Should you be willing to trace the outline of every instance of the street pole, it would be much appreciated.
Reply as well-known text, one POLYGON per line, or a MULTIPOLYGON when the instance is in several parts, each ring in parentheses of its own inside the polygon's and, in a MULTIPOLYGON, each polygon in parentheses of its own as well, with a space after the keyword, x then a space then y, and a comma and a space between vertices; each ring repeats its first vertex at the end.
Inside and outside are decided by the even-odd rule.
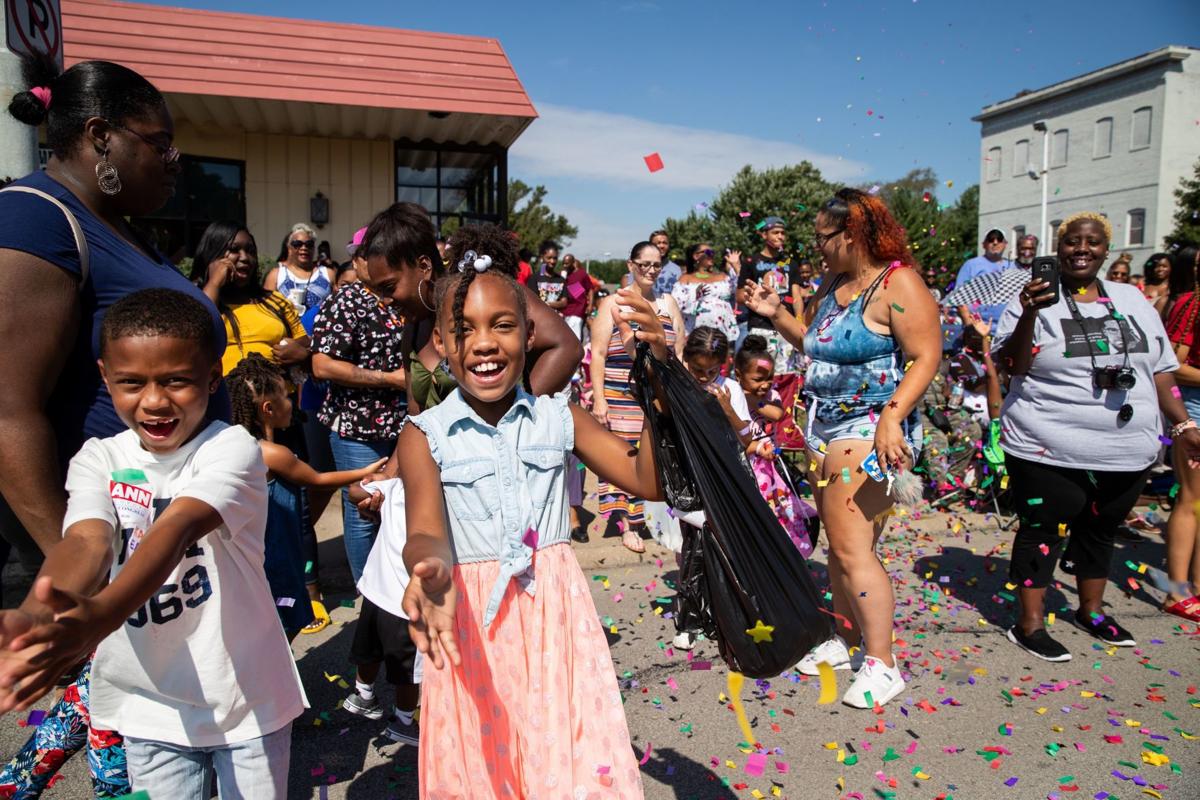
MULTIPOLYGON (((6 110, 14 94, 27 90, 22 75, 20 58, 7 49, 5 39, 0 37, 0 178, 20 178, 38 169, 37 130, 14 119, 6 110)), ((7 29, 8 2, 0 2, 0 17, 7 29)))
POLYGON ((1039 232, 1039 255, 1046 255, 1049 248, 1047 225, 1048 203, 1048 175, 1049 141, 1048 127, 1044 120, 1034 123, 1035 130, 1040 130, 1043 135, 1043 152, 1042 165, 1040 174, 1042 194, 1041 199, 1041 220, 1039 232))

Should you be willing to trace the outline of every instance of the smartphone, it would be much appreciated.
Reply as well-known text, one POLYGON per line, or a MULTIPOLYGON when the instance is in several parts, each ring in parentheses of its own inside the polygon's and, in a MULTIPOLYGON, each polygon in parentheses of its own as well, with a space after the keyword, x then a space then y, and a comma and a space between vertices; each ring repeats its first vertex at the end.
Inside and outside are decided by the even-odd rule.
POLYGON ((1051 306, 1059 302, 1060 282, 1059 264, 1057 256, 1043 256, 1034 259, 1031 268, 1031 278, 1043 280, 1049 284, 1049 292, 1053 295, 1052 299, 1039 305, 1043 307, 1051 306))

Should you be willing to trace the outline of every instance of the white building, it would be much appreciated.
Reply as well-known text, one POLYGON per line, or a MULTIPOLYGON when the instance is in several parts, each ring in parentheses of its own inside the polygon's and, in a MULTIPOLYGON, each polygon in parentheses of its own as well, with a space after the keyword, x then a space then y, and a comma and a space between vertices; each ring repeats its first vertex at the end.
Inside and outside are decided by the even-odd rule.
POLYGON ((1132 273, 1139 273, 1148 255, 1163 248, 1163 239, 1173 228, 1174 192, 1183 176, 1191 174, 1200 155, 1200 49, 1178 46, 1167 47, 985 107, 973 120, 982 122, 979 239, 993 227, 1006 232, 1013 247, 1018 236, 1031 233, 1045 239, 1041 226, 1043 147, 1048 144, 1046 156, 1048 251, 1053 253, 1058 222, 1075 212, 1089 210, 1105 213, 1113 228, 1110 263, 1118 252, 1129 251, 1134 256, 1132 273))

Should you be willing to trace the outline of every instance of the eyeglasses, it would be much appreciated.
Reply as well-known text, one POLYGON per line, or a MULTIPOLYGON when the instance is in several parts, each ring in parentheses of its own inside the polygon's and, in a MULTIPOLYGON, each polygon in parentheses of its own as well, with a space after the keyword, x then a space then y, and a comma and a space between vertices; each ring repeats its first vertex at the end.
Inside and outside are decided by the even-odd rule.
POLYGON ((698 250, 698 254, 710 257, 714 256, 714 250, 710 248, 706 248, 699 251, 698 250))
POLYGON ((294 249, 311 249, 314 245, 314 240, 291 240, 288 245, 294 249))
POLYGON ((646 262, 634 261, 633 264, 642 272, 654 272, 661 271, 662 267, 661 262, 646 262))
POLYGON ((845 232, 845 228, 840 228, 827 234, 816 233, 814 236, 814 244, 817 250, 821 250, 833 238, 845 232))
POLYGON ((172 145, 164 145, 137 132, 124 126, 113 123, 109 123, 111 127, 124 131, 131 134, 151 147, 157 152, 164 164, 170 164, 176 162, 180 156, 180 150, 172 145))

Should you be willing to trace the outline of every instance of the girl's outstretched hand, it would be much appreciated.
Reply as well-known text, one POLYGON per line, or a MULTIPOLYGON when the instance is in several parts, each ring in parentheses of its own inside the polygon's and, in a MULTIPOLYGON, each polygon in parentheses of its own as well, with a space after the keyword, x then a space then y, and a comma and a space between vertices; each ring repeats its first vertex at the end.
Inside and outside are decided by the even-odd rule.
POLYGON ((461 666, 461 659, 454 633, 456 591, 453 584, 451 568, 442 558, 430 557, 419 561, 412 570, 411 580, 403 597, 402 606, 410 621, 410 634, 418 650, 431 659, 435 668, 441 669, 447 660, 454 666, 461 666))
POLYGON ((655 358, 664 362, 669 356, 665 331, 653 304, 632 287, 626 287, 618 290, 617 301, 612 307, 612 316, 624 340, 631 338, 648 343, 655 358))

